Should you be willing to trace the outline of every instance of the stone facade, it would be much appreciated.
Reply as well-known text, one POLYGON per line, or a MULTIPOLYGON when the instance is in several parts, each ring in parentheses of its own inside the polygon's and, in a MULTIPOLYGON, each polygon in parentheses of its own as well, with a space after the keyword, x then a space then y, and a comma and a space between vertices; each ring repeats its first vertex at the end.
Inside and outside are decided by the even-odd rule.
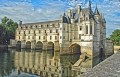
MULTIPOLYGON (((94 62, 94 58, 99 56, 100 60, 103 60, 105 56, 105 50, 107 50, 106 33, 106 22, 104 17, 98 10, 97 5, 94 12, 92 10, 91 6, 91 2, 89 2, 88 8, 81 8, 81 7, 79 4, 77 8, 73 9, 69 9, 68 12, 63 15, 60 20, 50 21, 34 23, 30 23, 22 24, 22 22, 21 21, 16 30, 15 41, 17 42, 15 43, 17 47, 31 49, 36 49, 49 50, 53 49, 56 51, 60 51, 60 54, 65 54, 82 53, 80 54, 84 53, 90 56, 94 62)), ((94 65, 98 64, 96 63, 97 64, 92 64, 94 65)))

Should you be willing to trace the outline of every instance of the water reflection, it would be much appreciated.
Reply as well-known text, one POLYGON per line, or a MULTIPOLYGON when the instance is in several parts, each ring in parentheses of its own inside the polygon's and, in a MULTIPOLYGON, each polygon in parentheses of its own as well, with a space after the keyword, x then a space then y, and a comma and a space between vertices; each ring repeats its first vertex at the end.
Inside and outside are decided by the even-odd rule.
POLYGON ((3 53, 0 53, 0 76, 4 77, 5 76, 11 76, 11 77, 15 75, 16 76, 20 76, 22 74, 23 76, 23 73, 27 75, 27 74, 32 75, 44 77, 77 77, 77 75, 83 73, 86 69, 87 67, 90 68, 91 60, 87 59, 85 59, 85 61, 81 63, 82 59, 83 60, 79 54, 73 55, 60 55, 60 53, 59 52, 47 51, 36 51, 26 50, 28 51, 24 50, 20 51, 11 50, 11 51, 3 53), (88 64, 85 63, 87 62, 88 64))

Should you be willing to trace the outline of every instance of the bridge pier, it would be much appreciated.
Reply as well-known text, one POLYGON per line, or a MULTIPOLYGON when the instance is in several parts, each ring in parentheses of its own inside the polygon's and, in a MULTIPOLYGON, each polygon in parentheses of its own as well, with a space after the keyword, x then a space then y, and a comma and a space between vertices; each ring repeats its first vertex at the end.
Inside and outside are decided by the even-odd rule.
POLYGON ((33 49, 33 51, 36 47, 36 41, 31 41, 31 49, 33 49))
POLYGON ((43 41, 43 50, 47 50, 47 41, 43 41))
POLYGON ((21 49, 25 49, 26 47, 26 45, 25 41, 21 41, 21 49))

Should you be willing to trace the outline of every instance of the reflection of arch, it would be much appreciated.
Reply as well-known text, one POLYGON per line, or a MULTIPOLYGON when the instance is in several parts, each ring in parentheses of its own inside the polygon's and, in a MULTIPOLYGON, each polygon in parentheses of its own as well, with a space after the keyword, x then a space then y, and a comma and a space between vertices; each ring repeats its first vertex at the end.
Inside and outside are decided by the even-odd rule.
POLYGON ((17 41, 16 48, 19 49, 21 48, 21 41, 17 41))
POLYGON ((43 43, 39 41, 36 43, 36 49, 42 49, 43 47, 43 43))
POLYGON ((29 41, 26 42, 26 47, 27 49, 31 49, 31 42, 29 41))
POLYGON ((72 44, 70 47, 71 52, 76 53, 81 53, 81 49, 80 45, 75 43, 76 44, 72 44))
POLYGON ((54 50, 54 43, 52 42, 48 42, 47 47, 48 50, 54 50))

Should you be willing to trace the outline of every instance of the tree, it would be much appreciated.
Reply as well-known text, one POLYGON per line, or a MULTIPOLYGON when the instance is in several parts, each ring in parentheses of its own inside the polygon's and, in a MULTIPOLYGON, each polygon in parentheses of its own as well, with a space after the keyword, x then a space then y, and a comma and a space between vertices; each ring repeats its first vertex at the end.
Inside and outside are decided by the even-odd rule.
POLYGON ((0 40, 0 44, 5 44, 10 42, 10 39, 14 39, 15 37, 15 31, 17 27, 18 24, 11 19, 7 18, 8 17, 4 17, 1 19, 0 28, 0 38, 1 36, 0 40))
POLYGON ((115 29, 117 30, 114 30, 110 36, 110 38, 113 42, 115 45, 120 45, 120 29, 115 29))

